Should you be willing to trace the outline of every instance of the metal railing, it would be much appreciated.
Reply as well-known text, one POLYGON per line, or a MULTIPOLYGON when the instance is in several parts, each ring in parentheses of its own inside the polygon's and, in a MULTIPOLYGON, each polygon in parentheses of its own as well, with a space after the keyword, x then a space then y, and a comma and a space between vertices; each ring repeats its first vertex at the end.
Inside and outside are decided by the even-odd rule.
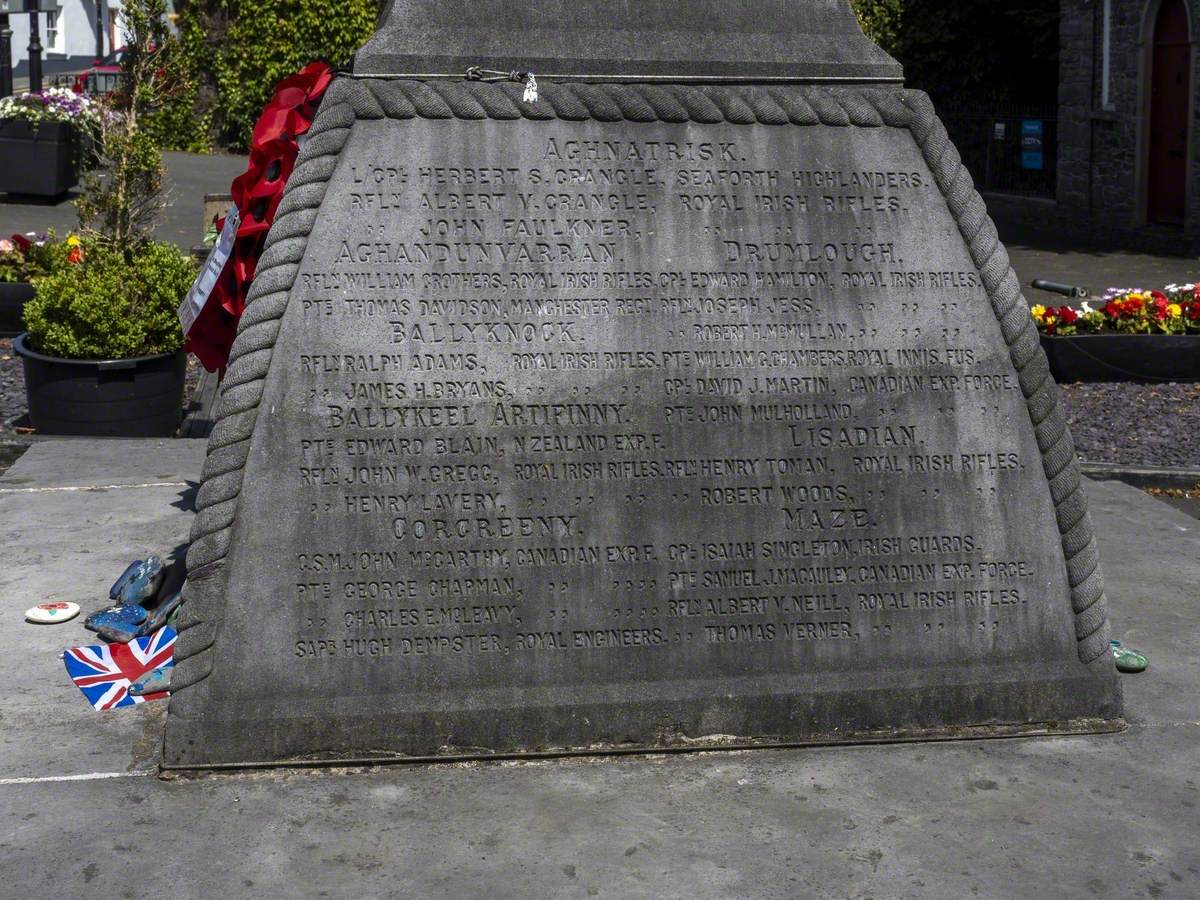
POLYGON ((89 72, 86 81, 85 92, 94 95, 111 93, 117 86, 118 81, 121 76, 119 72, 89 72))
POLYGON ((1036 105, 981 105, 947 104, 938 109, 941 118, 980 190, 1053 198, 1056 192, 1058 127, 1056 107, 1036 105))

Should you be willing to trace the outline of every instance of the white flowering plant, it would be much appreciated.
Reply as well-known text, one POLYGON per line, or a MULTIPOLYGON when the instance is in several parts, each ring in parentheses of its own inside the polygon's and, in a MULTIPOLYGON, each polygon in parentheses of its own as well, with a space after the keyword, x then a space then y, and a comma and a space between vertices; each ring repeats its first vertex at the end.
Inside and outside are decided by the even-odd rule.
POLYGON ((48 88, 37 92, 26 92, 0 99, 0 120, 19 119, 35 124, 48 123, 68 123, 87 130, 98 128, 105 116, 104 104, 85 95, 76 93, 66 88, 48 88))

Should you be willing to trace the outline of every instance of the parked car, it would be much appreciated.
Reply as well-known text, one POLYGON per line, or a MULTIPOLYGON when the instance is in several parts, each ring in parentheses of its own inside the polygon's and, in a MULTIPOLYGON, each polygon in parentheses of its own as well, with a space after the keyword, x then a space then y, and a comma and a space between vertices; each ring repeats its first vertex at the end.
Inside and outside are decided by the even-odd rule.
POLYGON ((120 73, 120 64, 126 52, 126 47, 120 47, 101 59, 94 60, 92 67, 76 76, 73 86, 74 93, 105 94, 111 92, 120 73))

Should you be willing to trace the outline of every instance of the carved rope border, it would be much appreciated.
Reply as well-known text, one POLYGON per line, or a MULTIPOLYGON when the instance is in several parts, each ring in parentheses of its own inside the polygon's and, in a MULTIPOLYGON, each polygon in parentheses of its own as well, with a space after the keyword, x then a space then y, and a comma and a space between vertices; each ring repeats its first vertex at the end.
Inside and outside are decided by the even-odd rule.
POLYGON ((906 128, 912 133, 946 201, 982 277, 1025 396, 1055 508, 1069 578, 1080 661, 1089 665, 1107 653, 1109 633, 1099 556, 1072 441, 1058 393, 1016 277, 983 202, 926 94, 907 90, 758 87, 695 87, 632 85, 542 84, 538 103, 524 103, 522 85, 339 78, 330 88, 304 145, 269 234, 231 354, 202 475, 188 555, 188 600, 181 614, 174 681, 176 692, 198 683, 212 672, 212 653, 224 613, 224 568, 258 410, 281 321, 328 183, 355 121, 395 118, 603 121, 809 125, 906 128))

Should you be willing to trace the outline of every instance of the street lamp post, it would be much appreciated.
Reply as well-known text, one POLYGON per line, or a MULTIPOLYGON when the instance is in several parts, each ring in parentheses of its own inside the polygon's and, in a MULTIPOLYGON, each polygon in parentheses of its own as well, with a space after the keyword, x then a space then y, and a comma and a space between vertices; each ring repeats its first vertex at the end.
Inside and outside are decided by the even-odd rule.
POLYGON ((23 12, 23 0, 0 0, 0 97, 7 97, 13 94, 12 49, 11 45, 12 33, 9 17, 10 12, 23 12))
POLYGON ((107 0, 95 0, 96 8, 96 50, 95 55, 97 60, 103 59, 104 55, 104 7, 107 0))
POLYGON ((40 39, 39 0, 26 0, 25 6, 30 18, 29 69, 30 92, 39 92, 42 88, 42 45, 40 39))

